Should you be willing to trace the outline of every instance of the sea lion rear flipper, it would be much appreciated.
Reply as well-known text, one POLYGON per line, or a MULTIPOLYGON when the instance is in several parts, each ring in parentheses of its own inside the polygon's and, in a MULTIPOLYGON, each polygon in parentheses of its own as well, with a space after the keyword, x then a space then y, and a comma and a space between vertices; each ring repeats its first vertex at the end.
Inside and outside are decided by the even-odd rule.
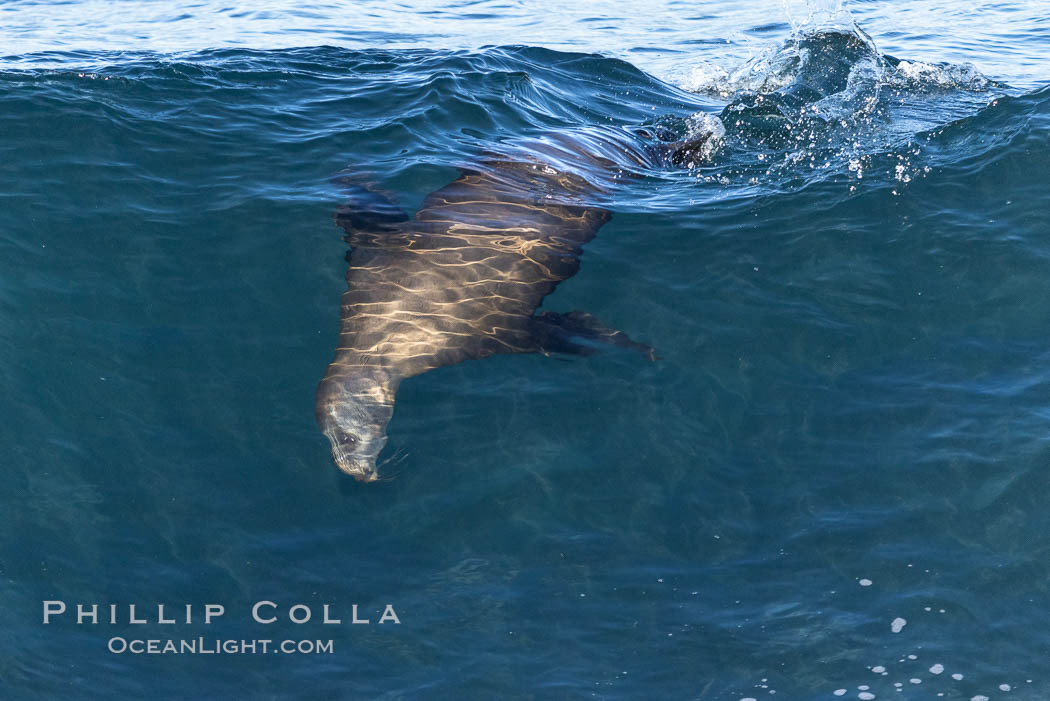
POLYGON ((592 315, 582 311, 574 311, 563 314, 545 311, 533 317, 533 327, 537 342, 543 352, 566 353, 585 355, 592 355, 598 351, 593 343, 605 343, 620 347, 633 349, 641 353, 651 361, 655 361, 657 356, 652 347, 635 341, 622 332, 605 326, 592 315))

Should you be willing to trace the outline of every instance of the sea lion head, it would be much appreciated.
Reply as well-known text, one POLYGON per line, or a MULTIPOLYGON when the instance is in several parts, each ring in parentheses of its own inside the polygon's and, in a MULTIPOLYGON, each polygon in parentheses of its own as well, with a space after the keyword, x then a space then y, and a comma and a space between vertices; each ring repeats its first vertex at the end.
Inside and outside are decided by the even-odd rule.
POLYGON ((378 479, 376 462, 387 441, 386 427, 392 417, 394 405, 394 392, 387 377, 382 372, 362 372, 356 374, 328 376, 319 384, 315 411, 318 424, 330 443, 333 459, 339 468, 359 481, 370 482, 378 479))

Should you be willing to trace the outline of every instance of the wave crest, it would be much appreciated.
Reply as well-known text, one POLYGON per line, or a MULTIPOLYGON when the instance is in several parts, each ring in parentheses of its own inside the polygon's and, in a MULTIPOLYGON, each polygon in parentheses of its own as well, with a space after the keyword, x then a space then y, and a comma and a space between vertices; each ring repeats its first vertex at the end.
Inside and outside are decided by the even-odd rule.
POLYGON ((973 64, 930 63, 917 60, 904 60, 881 54, 870 36, 855 24, 847 26, 838 25, 807 30, 795 34, 781 45, 768 50, 732 70, 708 62, 693 66, 691 72, 678 83, 684 90, 719 98, 733 98, 733 103, 745 100, 747 95, 778 95, 791 107, 817 104, 817 111, 826 111, 831 118, 844 116, 836 107, 857 104, 851 98, 862 92, 877 92, 885 86, 915 90, 956 89, 978 92, 1005 87, 981 73, 973 64))

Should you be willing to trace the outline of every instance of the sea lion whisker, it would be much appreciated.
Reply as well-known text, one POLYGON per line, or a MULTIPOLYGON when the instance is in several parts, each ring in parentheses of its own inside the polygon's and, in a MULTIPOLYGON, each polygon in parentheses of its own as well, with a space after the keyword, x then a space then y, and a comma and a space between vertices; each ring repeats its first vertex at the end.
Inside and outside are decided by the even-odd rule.
POLYGON ((397 465, 403 462, 410 454, 407 450, 400 446, 392 455, 386 458, 377 465, 377 468, 385 468, 397 465))
POLYGON ((377 465, 377 471, 382 467, 382 472, 377 479, 381 481, 391 481, 401 474, 402 469, 391 469, 400 465, 411 453, 401 448, 399 448, 394 454, 377 465))

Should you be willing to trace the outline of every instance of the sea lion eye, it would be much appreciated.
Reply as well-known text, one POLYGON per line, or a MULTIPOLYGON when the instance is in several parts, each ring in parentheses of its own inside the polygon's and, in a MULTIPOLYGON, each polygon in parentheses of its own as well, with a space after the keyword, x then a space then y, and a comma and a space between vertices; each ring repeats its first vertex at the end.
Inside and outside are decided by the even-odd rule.
POLYGON ((357 441, 356 437, 346 433, 340 433, 338 437, 339 443, 342 445, 354 445, 357 441))

